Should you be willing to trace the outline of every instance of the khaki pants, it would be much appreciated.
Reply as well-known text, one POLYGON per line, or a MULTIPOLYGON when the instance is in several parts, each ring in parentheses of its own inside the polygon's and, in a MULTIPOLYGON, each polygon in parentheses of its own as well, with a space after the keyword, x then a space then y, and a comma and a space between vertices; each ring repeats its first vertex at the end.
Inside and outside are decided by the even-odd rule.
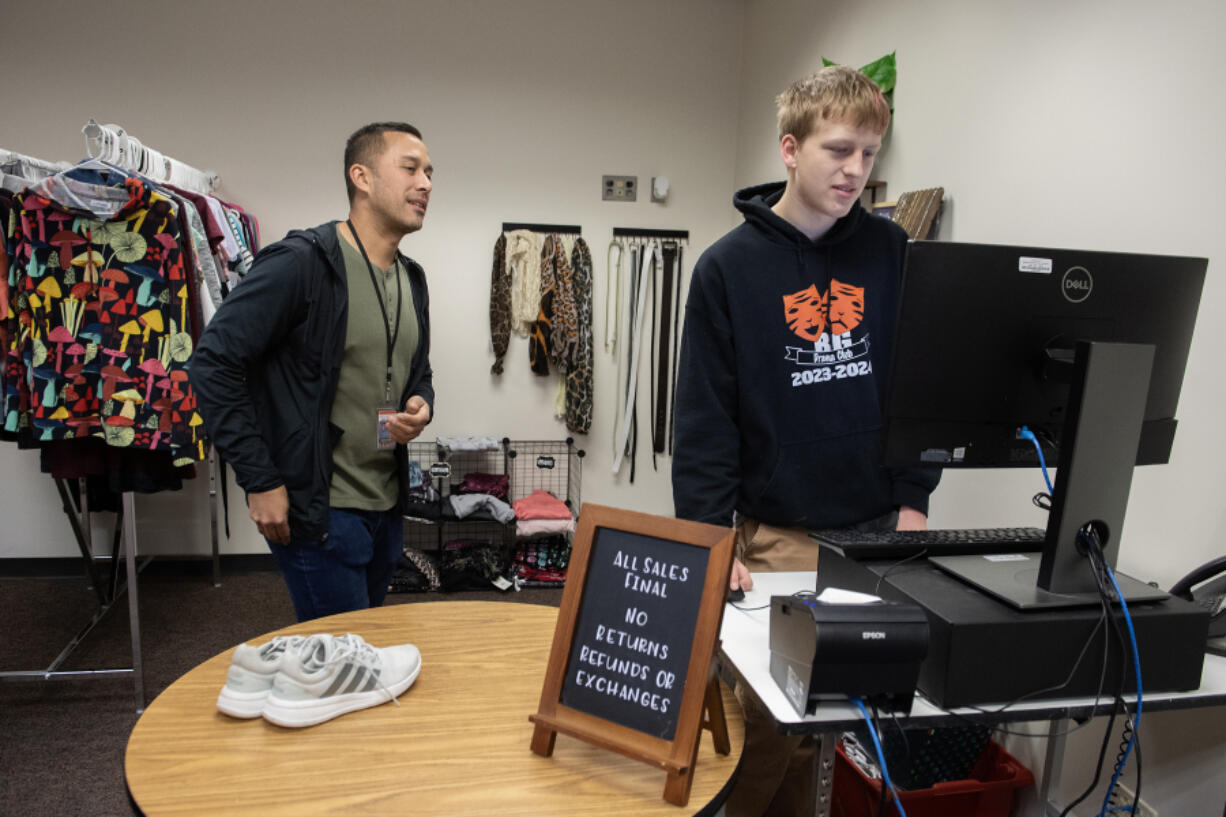
MULTIPOLYGON (((811 736, 781 735, 769 712, 739 683, 735 691, 745 716, 745 738, 743 755, 736 781, 725 807, 727 817, 799 817, 812 814, 814 805, 813 769, 815 742, 811 736)), ((820 548, 804 528, 781 528, 746 519, 737 530, 736 553, 752 575, 761 572, 817 571, 820 548)), ((894 529, 898 514, 891 513, 855 526, 865 530, 894 529)))
MULTIPOLYGON (((812 770, 814 740, 810 737, 780 734, 773 719, 752 694, 738 684, 735 691, 745 718, 744 750, 736 781, 725 807, 727 817, 794 817, 811 814, 814 796, 812 770)), ((736 554, 752 575, 761 572, 813 571, 817 568, 819 547, 805 529, 776 527, 745 519, 737 531, 736 554)))

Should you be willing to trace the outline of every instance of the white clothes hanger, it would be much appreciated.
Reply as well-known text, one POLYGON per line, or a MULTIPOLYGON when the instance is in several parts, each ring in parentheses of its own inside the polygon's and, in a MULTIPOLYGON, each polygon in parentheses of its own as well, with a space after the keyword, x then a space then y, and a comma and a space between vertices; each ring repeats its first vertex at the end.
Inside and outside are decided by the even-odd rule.
POLYGON ((154 182, 170 184, 207 195, 211 195, 220 182, 217 173, 200 171, 147 146, 116 123, 103 125, 91 117, 82 129, 86 142, 87 153, 93 160, 142 175, 154 182))

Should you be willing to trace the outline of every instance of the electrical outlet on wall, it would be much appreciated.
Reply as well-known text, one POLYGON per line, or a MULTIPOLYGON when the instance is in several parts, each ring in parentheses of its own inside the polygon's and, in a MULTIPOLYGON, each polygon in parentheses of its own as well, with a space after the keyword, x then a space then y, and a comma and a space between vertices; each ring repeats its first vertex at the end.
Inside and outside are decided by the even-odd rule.
MULTIPOLYGON (((1121 782, 1117 784, 1108 803, 1108 809, 1121 808, 1128 809, 1136 800, 1136 806, 1133 813, 1133 817, 1158 817, 1158 811, 1143 800, 1137 800, 1134 792, 1121 782)), ((1114 814, 1127 814, 1127 811, 1119 811, 1114 814)))
POLYGON ((609 201, 626 201, 631 202, 636 201, 637 193, 637 176, 603 175, 602 180, 602 200, 609 201))

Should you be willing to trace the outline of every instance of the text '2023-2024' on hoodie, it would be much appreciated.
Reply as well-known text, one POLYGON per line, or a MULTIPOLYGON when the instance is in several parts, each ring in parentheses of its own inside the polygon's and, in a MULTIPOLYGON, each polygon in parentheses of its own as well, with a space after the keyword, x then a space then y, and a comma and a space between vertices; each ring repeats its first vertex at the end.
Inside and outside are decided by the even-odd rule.
POLYGON ((746 220, 710 247, 696 262, 687 301, 678 376, 673 477, 676 516, 721 525, 732 524, 733 512, 771 525, 822 528, 862 523, 905 505, 927 513, 929 495, 940 477, 935 469, 886 469, 881 466, 880 441, 883 389, 888 371, 907 234, 890 220, 870 215, 858 204, 815 242, 771 210, 783 192, 783 182, 740 190, 733 201, 746 220))

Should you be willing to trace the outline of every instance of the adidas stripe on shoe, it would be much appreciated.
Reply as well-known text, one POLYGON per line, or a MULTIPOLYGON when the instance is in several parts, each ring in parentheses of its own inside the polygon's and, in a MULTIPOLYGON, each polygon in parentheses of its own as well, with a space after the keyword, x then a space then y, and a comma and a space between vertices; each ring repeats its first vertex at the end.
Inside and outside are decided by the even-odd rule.
POLYGON ((421 652, 412 644, 375 648, 353 633, 337 637, 327 636, 311 637, 285 656, 262 711, 265 720, 284 727, 303 727, 317 724, 347 713, 394 700, 412 685, 421 668, 421 652))
POLYGON ((235 650, 225 683, 217 699, 217 708, 225 714, 238 718, 259 718, 287 650, 295 649, 306 640, 304 636, 279 636, 261 646, 240 644, 235 650))

